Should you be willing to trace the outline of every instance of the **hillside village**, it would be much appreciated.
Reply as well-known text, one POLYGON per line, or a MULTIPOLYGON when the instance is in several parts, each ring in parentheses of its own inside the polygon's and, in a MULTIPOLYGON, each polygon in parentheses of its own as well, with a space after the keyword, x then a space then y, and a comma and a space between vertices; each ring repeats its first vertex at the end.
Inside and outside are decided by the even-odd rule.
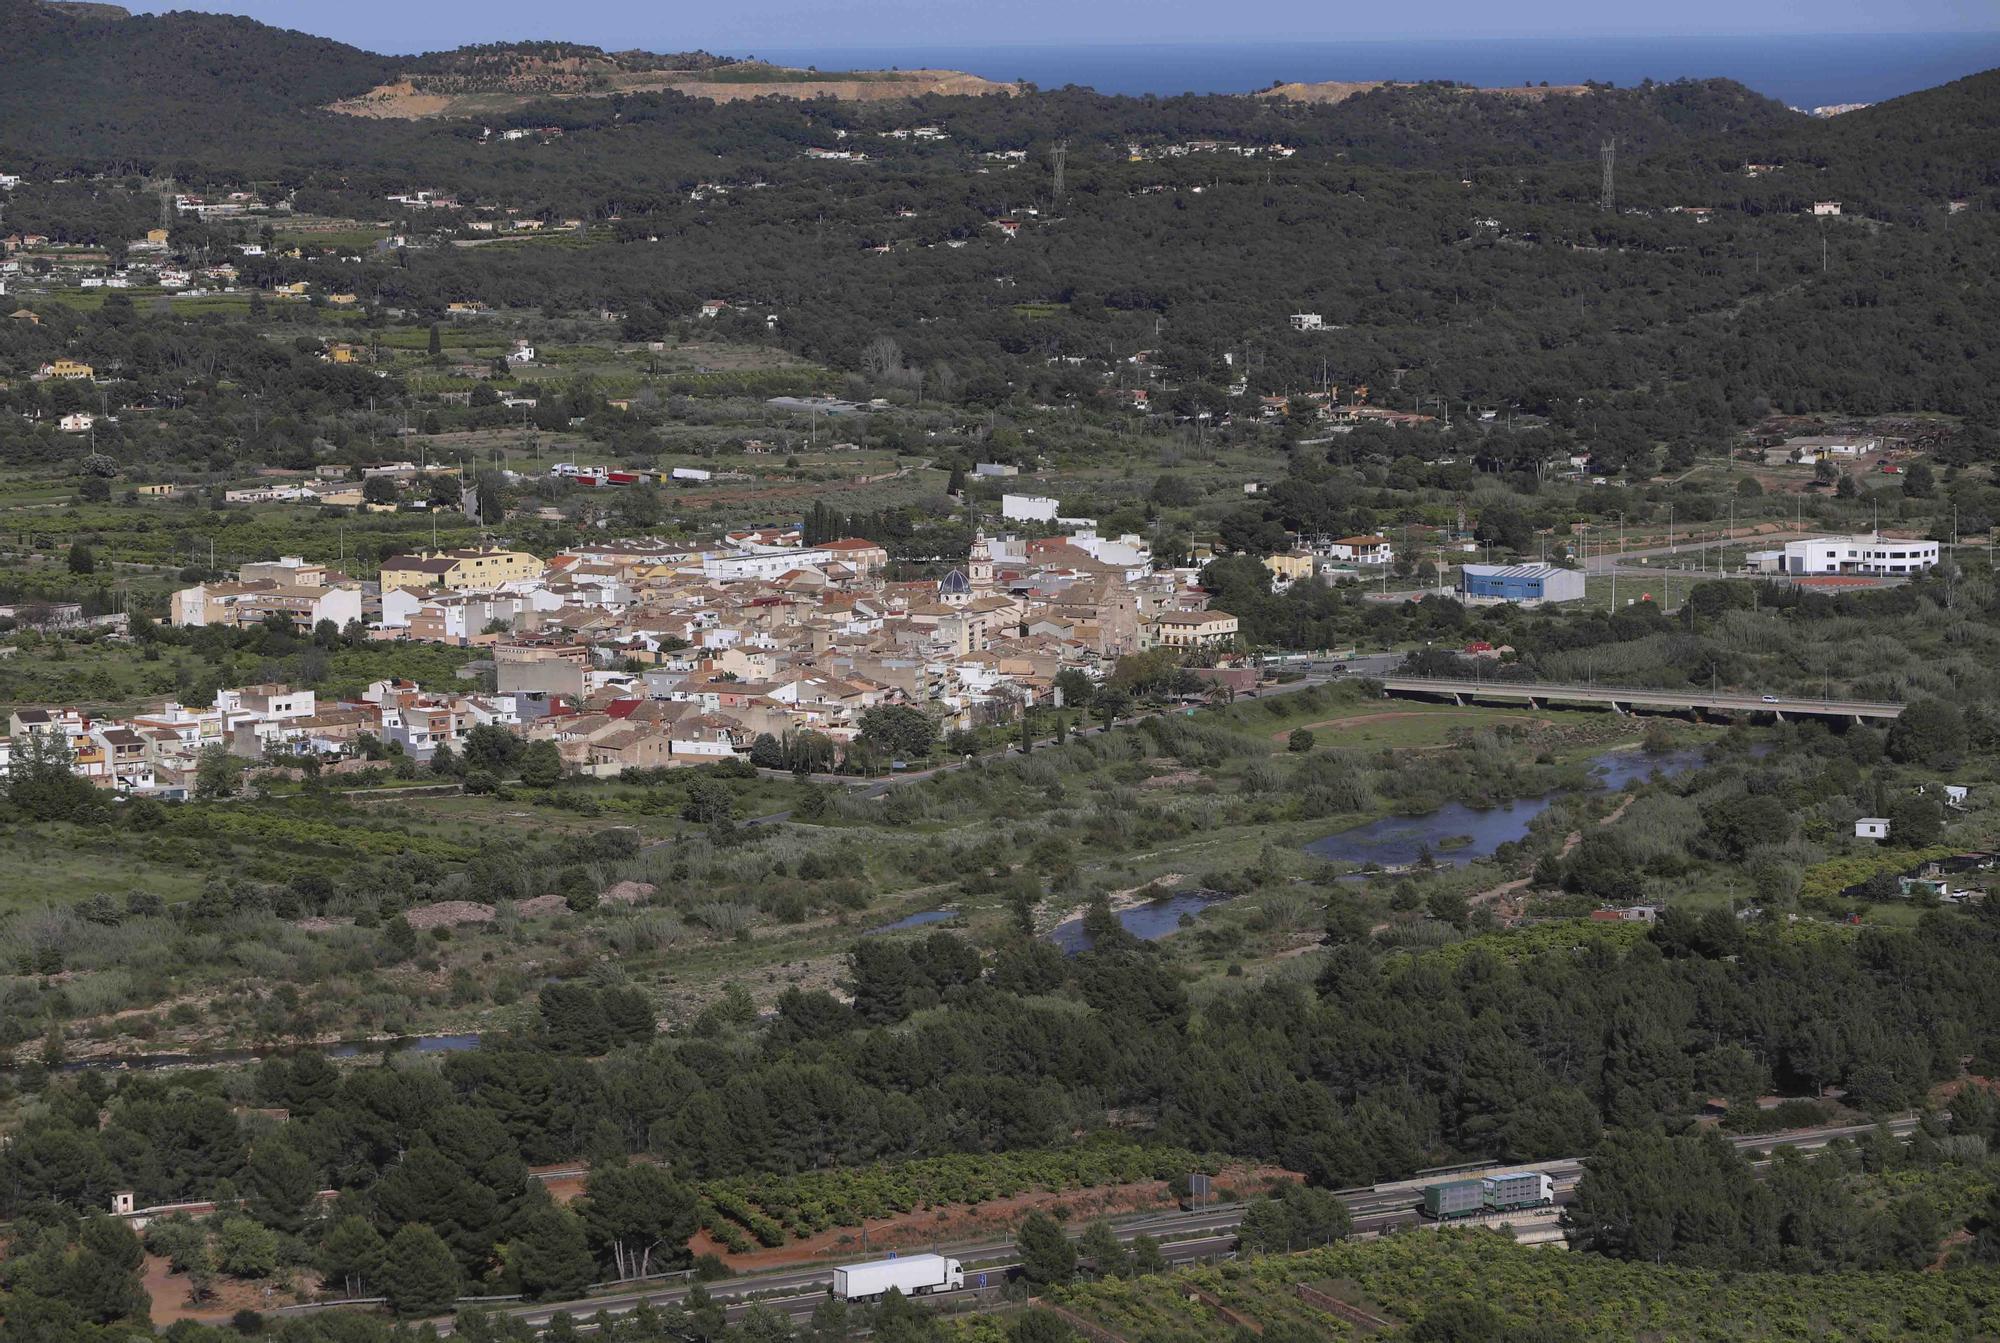
POLYGON ((1229 680, 1211 666, 1238 649, 1237 618, 1210 607, 1192 569, 1156 569, 1136 536, 976 537, 968 563, 936 579, 889 582, 887 550, 874 541, 850 537, 807 546, 797 528, 734 531, 707 545, 641 539, 585 544, 549 558, 491 547, 432 550, 384 558, 379 579, 365 584, 296 556, 243 565, 233 581, 200 583, 172 594, 172 625, 246 627, 268 622, 383 641, 413 640, 486 650, 488 684, 476 690, 381 680, 358 699, 322 703, 311 690, 264 684, 224 690, 205 708, 171 703, 124 719, 92 718, 74 708, 21 708, 8 721, 14 752, 39 733, 60 734, 77 773, 117 793, 191 797, 203 750, 216 746, 241 759, 364 763, 387 752, 427 765, 441 747, 461 748, 475 727, 498 727, 530 741, 553 741, 565 768, 590 777, 749 756, 756 741, 816 732, 845 750, 871 708, 913 706, 944 731, 1008 722, 1025 708, 1061 702, 1064 672, 1100 682, 1121 657, 1160 648, 1191 664, 1189 690, 1229 680))

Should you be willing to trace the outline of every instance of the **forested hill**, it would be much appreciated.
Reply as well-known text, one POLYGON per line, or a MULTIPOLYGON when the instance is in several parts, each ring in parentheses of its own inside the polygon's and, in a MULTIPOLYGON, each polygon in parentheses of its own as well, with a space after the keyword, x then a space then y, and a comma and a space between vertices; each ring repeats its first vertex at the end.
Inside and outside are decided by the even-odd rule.
POLYGON ((1114 97, 1076 86, 1006 97, 931 95, 881 104, 748 102, 717 109, 667 89, 594 97, 595 82, 659 65, 714 74, 727 57, 609 52, 555 41, 481 47, 395 58, 241 18, 183 12, 125 17, 115 9, 0 0, 0 164, 39 178, 136 173, 170 174, 193 188, 273 182, 354 209, 414 180, 471 196, 524 201, 553 212, 635 217, 644 203, 676 195, 723 157, 763 178, 841 131, 868 136, 917 117, 945 128, 956 151, 1032 150, 1067 139, 1080 191, 1116 185, 1092 180, 1128 160, 1128 146, 1206 140, 1292 147, 1299 167, 1313 163, 1473 177, 1486 168, 1500 190, 1522 169, 1555 168, 1529 195, 1594 203, 1598 147, 1617 141, 1621 203, 1652 209, 1691 204, 1790 214, 1816 198, 1842 199, 1883 218, 1990 190, 2000 154, 2000 73, 1985 74, 1826 122, 1806 117, 1727 79, 1692 79, 1539 97, 1439 83, 1387 85, 1327 104, 1254 96, 1114 97), (325 109, 395 83, 444 96, 498 81, 514 93, 546 94, 550 101, 487 111, 490 124, 555 125, 570 134, 562 153, 535 161, 466 153, 479 124, 449 117, 418 124, 340 116, 325 109), (1739 169, 1747 162, 1787 165, 1787 172, 1750 181, 1739 169))
POLYGON ((1732 80, 1708 79, 1646 84, 1629 90, 1598 86, 1579 96, 1536 99, 1464 90, 1448 84, 1390 85, 1344 101, 1323 113, 1328 129, 1356 160, 1395 166, 1422 166, 1466 161, 1469 156, 1487 162, 1564 160, 1595 156, 1603 139, 1616 138, 1623 153, 1638 154, 1714 136, 1771 133, 1804 121, 1800 115, 1732 80))
POLYGON ((1992 70, 1834 118, 1800 138, 1806 154, 1825 165, 1848 196, 1870 198, 1917 186, 1939 197, 1969 198, 2000 185, 2000 70, 1992 70))
POLYGON ((169 153, 173 134, 201 130, 210 141, 226 128, 233 135, 251 135, 271 120, 365 90, 393 73, 395 62, 347 45, 237 17, 186 12, 120 18, 118 11, 74 11, 27 0, 0 0, 0 147, 17 163, 21 156, 68 152, 111 159, 169 153))
MULTIPOLYGON (((450 157, 448 138, 327 120, 319 110, 402 79, 449 93, 498 81, 513 90, 577 95, 595 81, 643 68, 708 69, 726 60, 700 52, 671 56, 606 52, 559 42, 469 48, 411 58, 388 57, 244 18, 182 12, 136 17, 59 8, 36 0, 0 0, 0 152, 11 164, 60 172, 159 170, 190 162, 236 175, 269 175, 277 169, 316 162, 428 172, 450 157)), ((1075 86, 1021 99, 948 97, 918 99, 923 114, 950 115, 954 135, 979 147, 1011 147, 1062 134, 1122 151, 1126 140, 1209 137, 1280 142, 1365 165, 1453 169, 1484 163, 1531 163, 1592 158, 1603 139, 1615 137, 1629 156, 1737 132, 1777 137, 1805 119, 1740 85, 1719 79, 1625 88, 1594 87, 1577 97, 1524 98, 1437 83, 1383 87, 1332 105, 1304 105, 1244 96, 1116 98, 1075 86)), ((588 124, 610 101, 586 99, 524 111, 545 120, 588 124)))

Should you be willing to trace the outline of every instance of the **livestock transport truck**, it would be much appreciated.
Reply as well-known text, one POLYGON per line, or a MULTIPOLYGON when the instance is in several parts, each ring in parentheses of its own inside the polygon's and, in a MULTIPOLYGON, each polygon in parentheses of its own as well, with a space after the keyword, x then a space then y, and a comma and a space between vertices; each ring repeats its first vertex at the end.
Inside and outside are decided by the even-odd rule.
POLYGON ((880 1298, 893 1287, 907 1297, 962 1289, 964 1282, 961 1262, 934 1254, 921 1254, 835 1267, 830 1295, 850 1302, 880 1298))
POLYGON ((1440 1221, 1477 1216, 1489 1213, 1554 1206, 1554 1183, 1550 1176, 1537 1172, 1514 1172, 1495 1176, 1445 1182, 1424 1187, 1421 1209, 1424 1216, 1440 1221))

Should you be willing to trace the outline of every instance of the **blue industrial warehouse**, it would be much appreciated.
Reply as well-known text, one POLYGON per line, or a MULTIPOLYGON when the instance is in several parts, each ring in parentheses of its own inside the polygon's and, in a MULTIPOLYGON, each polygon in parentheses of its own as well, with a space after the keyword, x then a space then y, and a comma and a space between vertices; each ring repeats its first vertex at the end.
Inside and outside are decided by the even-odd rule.
POLYGON ((1513 565, 1466 564, 1461 568, 1458 591, 1468 600, 1501 601, 1521 603, 1562 602, 1584 599, 1585 594, 1585 576, 1583 572, 1545 563, 1526 563, 1513 565))

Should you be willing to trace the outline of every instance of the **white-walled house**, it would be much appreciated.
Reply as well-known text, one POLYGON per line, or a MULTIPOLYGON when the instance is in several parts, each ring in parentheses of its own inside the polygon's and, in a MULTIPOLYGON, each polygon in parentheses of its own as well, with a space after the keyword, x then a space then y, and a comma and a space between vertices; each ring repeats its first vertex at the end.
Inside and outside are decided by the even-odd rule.
POLYGON ((1862 817, 1855 822, 1854 832, 1856 839, 1887 840, 1890 830, 1890 822, 1887 818, 1871 817, 1862 817))
POLYGON ((1327 547, 1327 554, 1332 559, 1361 564, 1384 565, 1393 561, 1393 547, 1389 539, 1378 535, 1364 536, 1350 536, 1330 543, 1327 547))
POLYGON ((428 597, 411 589, 402 587, 390 587, 381 593, 381 626, 387 629, 404 629, 408 627, 410 620, 426 603, 428 597))
POLYGON ((1142 575, 1151 568, 1152 556, 1150 550, 1139 535, 1132 533, 1123 534, 1115 540, 1100 537, 1094 529, 1085 529, 1070 537, 1070 544, 1090 555, 1103 564, 1119 566, 1132 571, 1128 576, 1128 582, 1142 575))
POLYGON ((296 690, 286 685, 276 683, 218 690, 214 707, 221 711, 247 710, 268 721, 313 717, 317 712, 316 693, 310 690, 296 690))

